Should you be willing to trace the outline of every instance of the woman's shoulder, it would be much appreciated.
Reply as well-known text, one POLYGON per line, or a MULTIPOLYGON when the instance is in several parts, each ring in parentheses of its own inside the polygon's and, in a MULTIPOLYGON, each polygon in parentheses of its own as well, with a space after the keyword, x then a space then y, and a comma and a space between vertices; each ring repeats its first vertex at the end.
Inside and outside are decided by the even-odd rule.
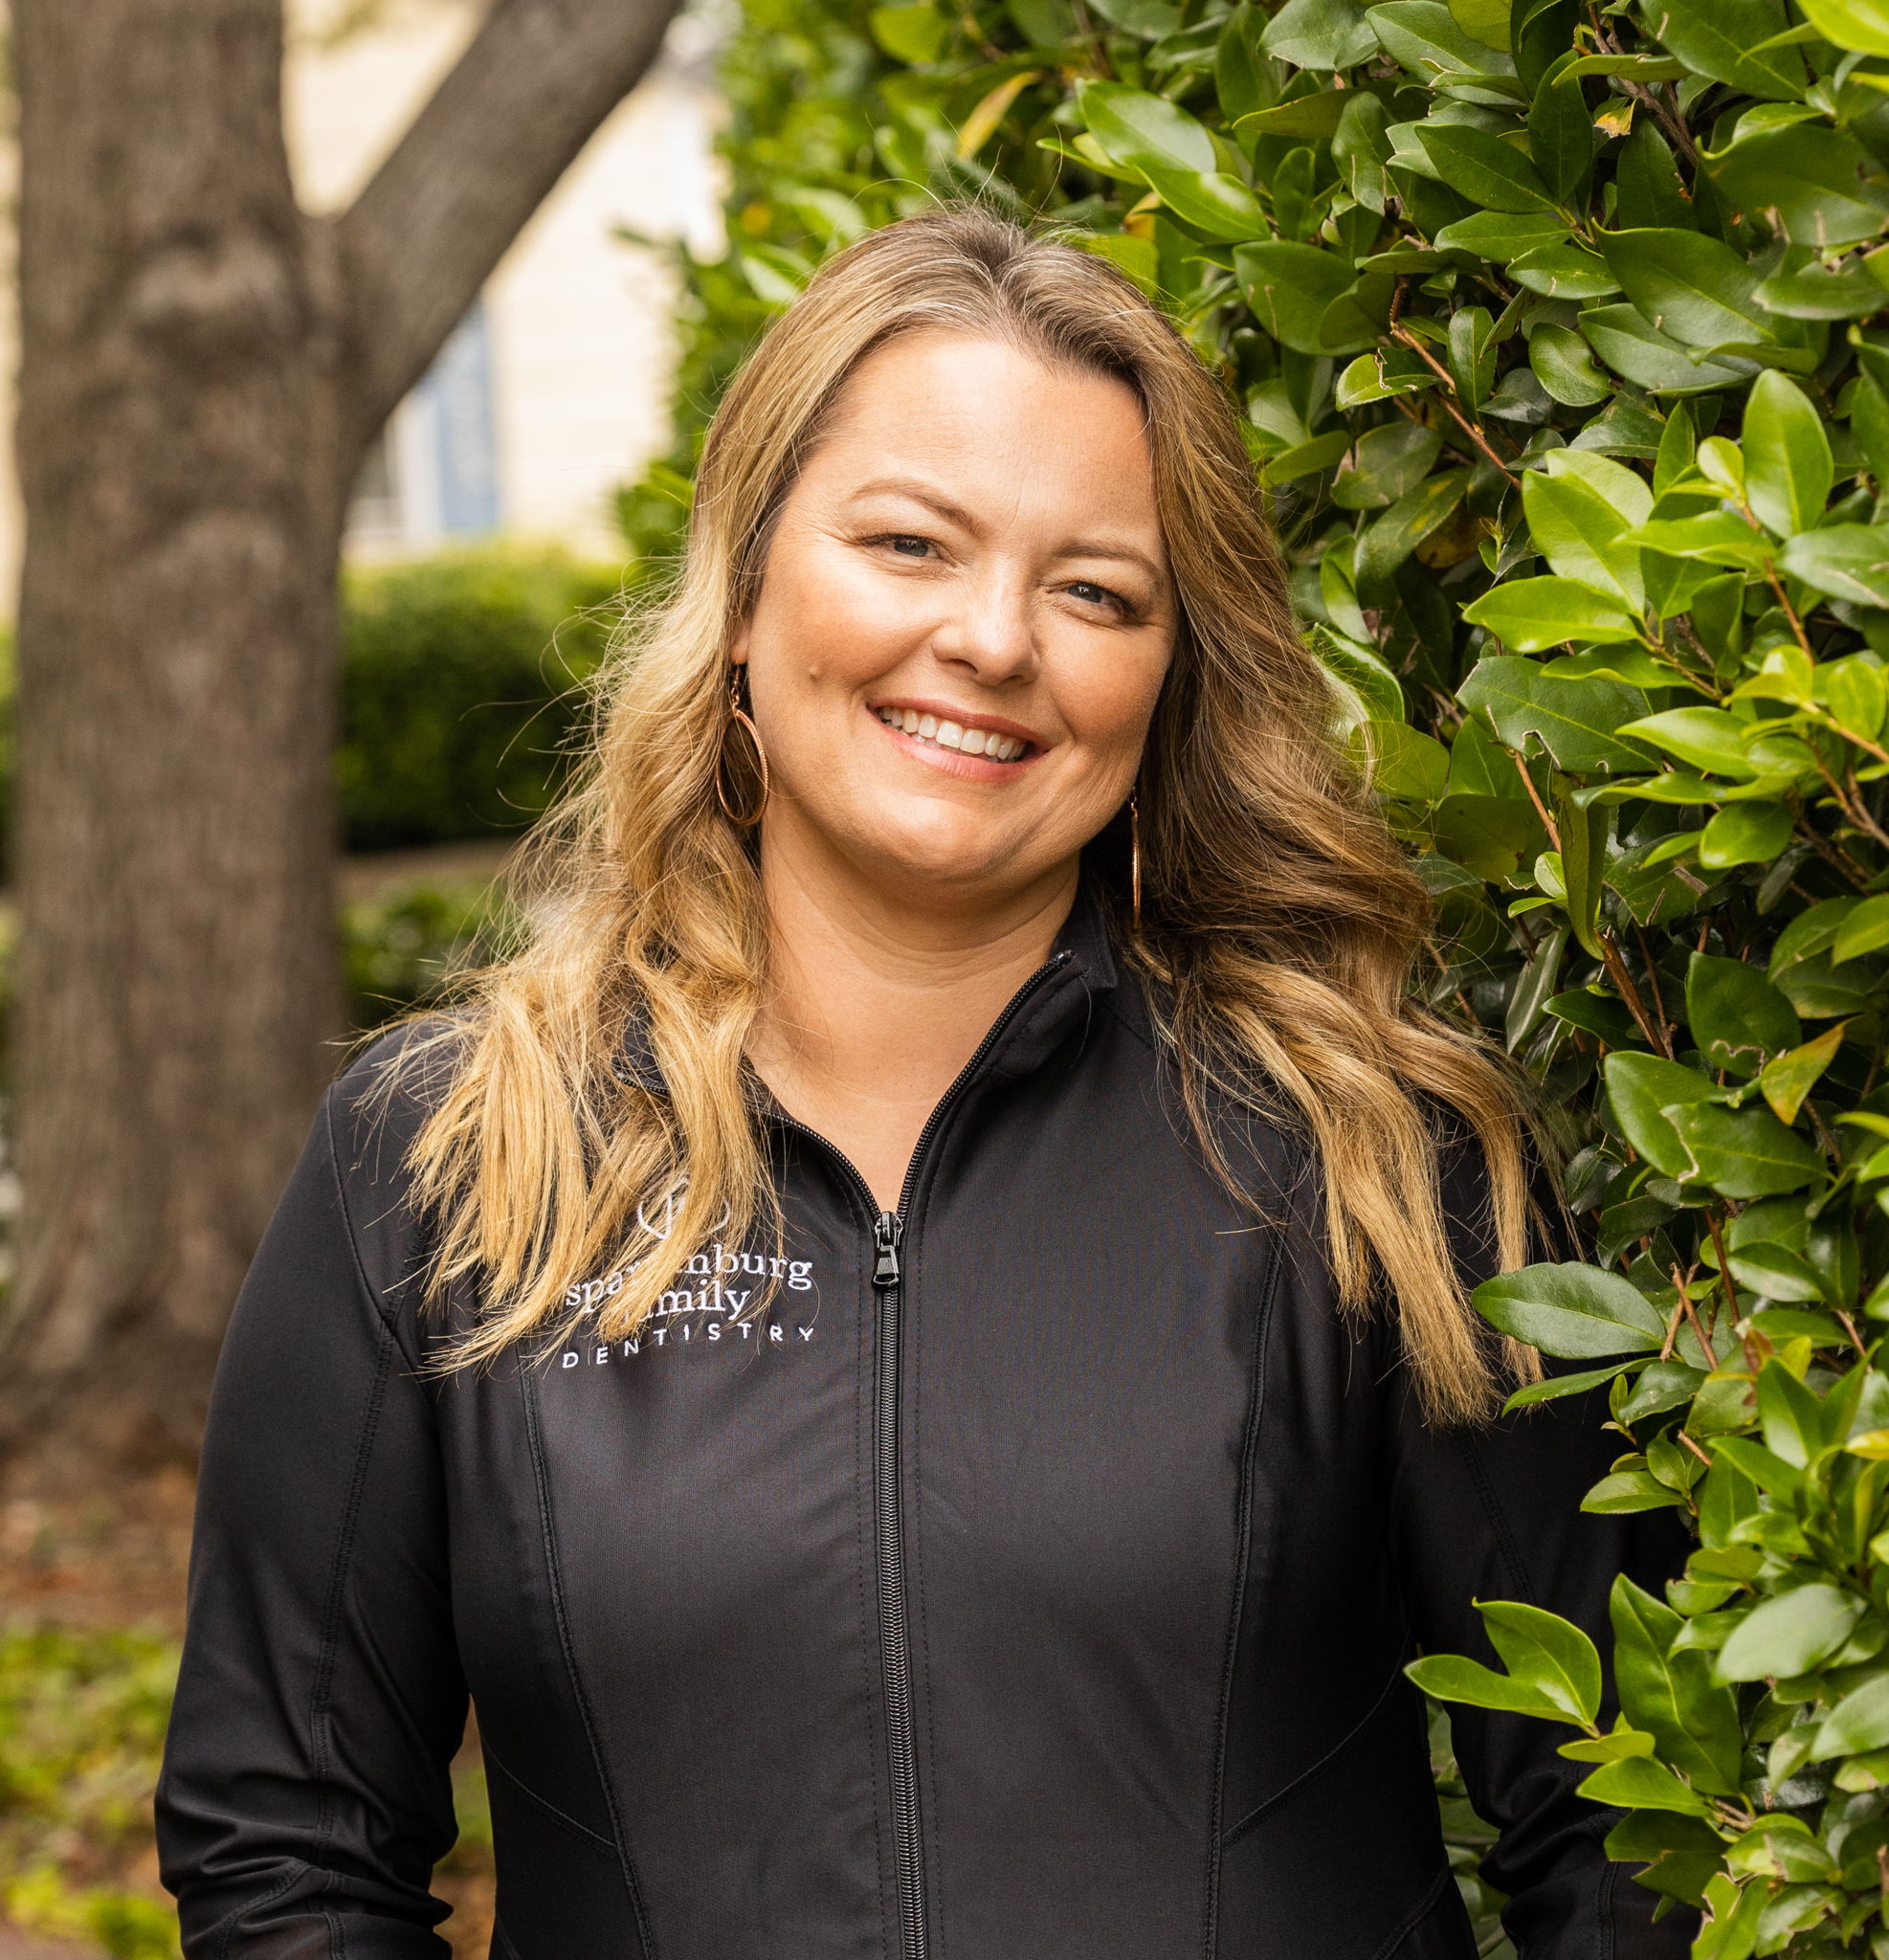
POLYGON ((410 1177, 409 1163, 416 1137, 447 1099, 462 1064, 470 1035, 461 1023, 442 1014, 406 1020, 359 1051, 336 1078, 327 1093, 321 1121, 326 1123, 344 1192, 351 1197, 372 1189, 404 1200, 410 1177))

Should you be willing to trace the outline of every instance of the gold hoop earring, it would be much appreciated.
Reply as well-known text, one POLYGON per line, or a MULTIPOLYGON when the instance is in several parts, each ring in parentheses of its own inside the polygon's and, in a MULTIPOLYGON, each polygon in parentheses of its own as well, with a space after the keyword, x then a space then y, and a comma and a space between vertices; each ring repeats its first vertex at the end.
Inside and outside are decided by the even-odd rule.
POLYGON ((1130 806, 1131 831, 1131 880, 1132 920, 1134 934, 1139 937, 1142 931, 1142 866, 1139 835, 1138 791, 1131 793, 1130 806))
POLYGON ((744 833, 754 828, 764 815, 770 791, 769 772, 765 749, 754 723, 742 708, 740 700, 741 673, 737 668, 729 691, 729 719, 724 724, 718 747, 715 768, 715 783, 718 799, 726 817, 737 830, 744 833), (744 728, 752 745, 760 775, 760 798, 750 814, 739 813, 730 804, 724 783, 727 739, 737 723, 744 728))

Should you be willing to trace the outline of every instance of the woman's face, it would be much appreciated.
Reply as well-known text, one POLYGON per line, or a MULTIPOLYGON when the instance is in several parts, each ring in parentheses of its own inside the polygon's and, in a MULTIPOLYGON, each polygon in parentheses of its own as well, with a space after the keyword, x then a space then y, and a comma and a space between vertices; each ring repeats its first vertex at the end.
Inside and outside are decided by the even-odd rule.
POLYGON ((1072 368, 1049 367, 1003 343, 928 330, 893 341, 858 367, 782 510, 756 607, 736 639, 772 775, 763 856, 821 854, 917 906, 975 907, 1072 871, 1077 854, 1127 800, 1174 638, 1176 610, 1159 524, 1142 405, 1125 385, 1072 368))

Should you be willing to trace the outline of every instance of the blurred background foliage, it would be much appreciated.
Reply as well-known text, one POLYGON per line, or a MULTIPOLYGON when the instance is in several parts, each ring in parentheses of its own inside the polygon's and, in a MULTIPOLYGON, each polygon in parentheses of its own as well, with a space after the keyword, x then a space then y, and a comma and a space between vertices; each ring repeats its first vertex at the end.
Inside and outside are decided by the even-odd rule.
POLYGON ((556 794, 584 724, 589 679, 601 662, 618 612, 619 568, 579 563, 559 552, 488 546, 409 563, 350 568, 344 577, 341 742, 335 760, 335 781, 345 850, 365 852, 491 837, 526 826, 556 794))

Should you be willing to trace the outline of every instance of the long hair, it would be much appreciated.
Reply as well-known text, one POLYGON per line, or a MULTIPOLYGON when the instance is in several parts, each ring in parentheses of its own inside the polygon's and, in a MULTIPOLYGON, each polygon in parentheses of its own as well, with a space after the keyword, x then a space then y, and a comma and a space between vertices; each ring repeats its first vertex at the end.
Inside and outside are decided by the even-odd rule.
POLYGON ((718 799, 717 759, 727 718, 731 637, 756 600, 777 515, 845 382, 867 353, 915 329, 954 329, 1124 382, 1144 404, 1158 509, 1182 618, 1140 774, 1145 927, 1122 950, 1154 983, 1161 1031, 1202 1147, 1228 1176, 1211 1112, 1227 1103, 1297 1113, 1323 1172, 1326 1253, 1345 1310, 1389 1295, 1426 1413, 1447 1422, 1486 1415, 1500 1378, 1528 1365, 1481 1337, 1452 1261, 1439 1195, 1435 1108, 1454 1110, 1485 1155, 1503 1264, 1525 1258, 1525 1176, 1517 1103, 1501 1073, 1477 1044, 1411 1002, 1406 976, 1429 919, 1429 900, 1332 737, 1332 694, 1299 635, 1232 400, 1156 307, 1100 256, 963 208, 898 221, 833 257, 766 334, 716 413, 700 460, 684 568, 668 602, 627 636, 601 699, 594 752, 578 788, 540 829, 525 875, 535 930, 516 955, 474 977, 418 1053, 442 1058, 435 1100, 411 1149, 415 1202, 437 1222, 434 1287, 477 1281, 486 1304, 455 1359, 484 1362, 527 1336, 554 1339, 589 1304, 599 1339, 633 1332, 690 1247, 780 1222, 742 1058, 768 971, 767 922, 756 861, 718 799), (656 1094, 618 1059, 633 1024, 667 1085, 656 1094), (613 1291, 575 1285, 609 1273, 613 1291))

